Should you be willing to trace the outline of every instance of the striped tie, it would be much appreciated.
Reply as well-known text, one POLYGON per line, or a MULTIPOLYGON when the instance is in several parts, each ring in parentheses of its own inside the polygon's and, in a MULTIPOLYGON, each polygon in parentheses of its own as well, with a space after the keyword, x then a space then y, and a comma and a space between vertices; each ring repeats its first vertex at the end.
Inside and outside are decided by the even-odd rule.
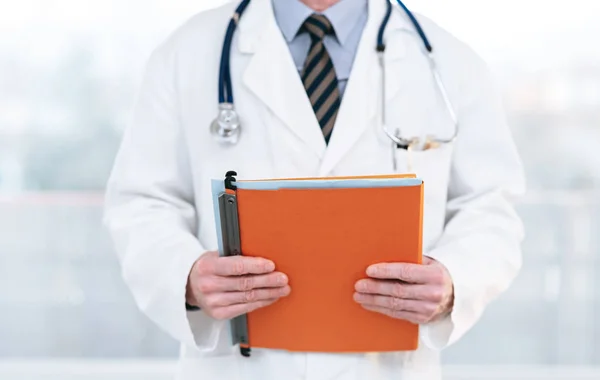
POLYGON ((332 61, 324 45, 323 40, 326 35, 333 33, 333 28, 326 16, 313 14, 303 23, 303 31, 308 32, 311 38, 312 42, 302 73, 302 79, 312 106, 320 125, 326 142, 329 143, 340 104, 341 103, 337 77, 332 61))

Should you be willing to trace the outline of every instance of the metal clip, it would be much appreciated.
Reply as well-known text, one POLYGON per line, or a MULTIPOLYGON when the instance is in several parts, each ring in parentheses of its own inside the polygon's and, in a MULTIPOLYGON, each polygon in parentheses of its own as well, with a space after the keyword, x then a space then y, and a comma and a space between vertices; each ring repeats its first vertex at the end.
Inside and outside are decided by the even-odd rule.
MULTIPOLYGON (((218 196, 219 206, 219 212, 221 223, 221 234, 223 241, 223 257, 242 256, 237 198, 235 194, 224 192, 218 196)), ((251 351, 249 344, 247 315, 244 314, 230 320, 230 324, 232 336, 232 344, 240 344, 240 353, 245 357, 250 357, 251 351)), ((238 190, 235 184, 237 172, 231 171, 227 173, 224 181, 226 190, 238 190)))

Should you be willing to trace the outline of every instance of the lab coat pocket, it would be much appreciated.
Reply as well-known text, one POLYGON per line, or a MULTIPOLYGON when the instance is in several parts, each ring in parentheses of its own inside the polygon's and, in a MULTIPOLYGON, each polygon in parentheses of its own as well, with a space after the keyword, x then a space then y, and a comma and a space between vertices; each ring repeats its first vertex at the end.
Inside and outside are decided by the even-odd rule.
POLYGON ((437 148, 426 150, 417 150, 395 149, 395 159, 397 164, 396 171, 400 173, 414 173, 423 180, 429 182, 434 182, 445 183, 448 179, 450 167, 452 151, 452 144, 444 144, 437 148))

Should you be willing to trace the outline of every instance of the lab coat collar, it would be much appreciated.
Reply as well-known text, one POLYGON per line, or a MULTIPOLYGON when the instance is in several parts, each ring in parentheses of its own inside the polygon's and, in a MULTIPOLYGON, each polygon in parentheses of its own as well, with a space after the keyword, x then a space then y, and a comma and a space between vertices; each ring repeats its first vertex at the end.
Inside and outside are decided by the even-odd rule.
MULTIPOLYGON (((341 46, 345 45, 353 29, 363 15, 367 10, 368 4, 368 0, 342 0, 320 13, 327 17, 331 23, 335 33, 334 33, 341 46)), ((290 43, 296 38, 306 19, 312 14, 317 13, 299 0, 271 0, 273 5, 274 12, 279 26, 287 42, 290 43)))
POLYGON ((299 0, 271 0, 278 25, 282 32, 287 42, 291 43, 298 34, 299 31, 306 19, 314 12, 307 6, 299 0))
POLYGON ((364 12, 368 10, 368 0, 342 0, 325 10, 323 13, 330 21, 335 31, 335 35, 341 45, 344 47, 353 29, 358 24, 364 12))

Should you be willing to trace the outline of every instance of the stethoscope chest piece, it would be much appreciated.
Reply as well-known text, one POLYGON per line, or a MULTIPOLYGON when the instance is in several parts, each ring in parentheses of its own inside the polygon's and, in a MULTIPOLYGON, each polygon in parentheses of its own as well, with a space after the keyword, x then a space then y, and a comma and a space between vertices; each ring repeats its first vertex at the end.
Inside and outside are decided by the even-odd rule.
POLYGON ((241 126, 238 114, 235 110, 233 104, 229 103, 221 103, 219 106, 219 110, 217 118, 211 123, 211 133, 216 141, 224 145, 235 145, 239 141, 241 132, 241 126))

